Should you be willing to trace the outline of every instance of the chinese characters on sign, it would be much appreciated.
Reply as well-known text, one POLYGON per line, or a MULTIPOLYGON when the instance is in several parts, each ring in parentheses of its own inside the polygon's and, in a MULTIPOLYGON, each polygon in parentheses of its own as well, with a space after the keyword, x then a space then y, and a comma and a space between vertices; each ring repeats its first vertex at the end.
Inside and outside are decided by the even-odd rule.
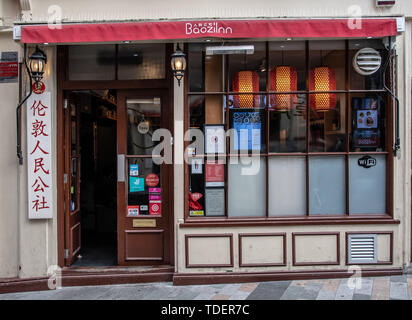
POLYGON ((41 94, 34 94, 27 100, 27 152, 28 174, 28 199, 29 219, 43 219, 52 218, 52 188, 51 135, 51 103, 50 92, 45 92, 41 94))

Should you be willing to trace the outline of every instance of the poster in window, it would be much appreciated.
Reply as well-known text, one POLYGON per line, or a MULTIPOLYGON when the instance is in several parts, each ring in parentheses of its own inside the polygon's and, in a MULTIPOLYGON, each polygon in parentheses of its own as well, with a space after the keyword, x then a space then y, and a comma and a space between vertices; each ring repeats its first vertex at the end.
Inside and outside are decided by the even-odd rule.
POLYGON ((376 98, 352 98, 353 122, 353 143, 354 147, 361 148, 380 147, 380 140, 381 132, 379 129, 379 120, 380 106, 380 100, 376 98))
POLYGON ((220 154, 225 153, 225 141, 226 143, 224 126, 222 125, 205 125, 205 153, 208 154, 220 154))
POLYGON ((248 150, 261 151, 261 143, 262 121, 260 112, 250 112, 240 111, 238 112, 233 112, 233 127, 237 133, 237 138, 234 142, 234 150, 248 150))
POLYGON ((205 183, 206 187, 220 187, 224 186, 225 176, 225 169, 224 164, 218 163, 218 161, 213 160, 215 161, 206 161, 205 166, 205 183))
POLYGON ((223 188, 206 188, 205 191, 205 198, 206 216, 224 216, 225 214, 225 189, 223 188))

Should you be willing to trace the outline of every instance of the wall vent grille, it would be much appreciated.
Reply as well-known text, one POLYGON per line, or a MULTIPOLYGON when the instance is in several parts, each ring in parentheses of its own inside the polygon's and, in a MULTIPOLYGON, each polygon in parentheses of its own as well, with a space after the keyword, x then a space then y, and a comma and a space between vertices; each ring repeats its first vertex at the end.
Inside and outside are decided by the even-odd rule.
POLYGON ((370 75, 376 72, 380 69, 382 61, 381 57, 378 51, 372 48, 363 48, 356 53, 353 60, 353 66, 356 71, 357 72, 362 75, 370 75))
POLYGON ((348 238, 348 257, 349 257, 348 261, 350 264, 365 263, 377 263, 377 234, 351 234, 348 238))

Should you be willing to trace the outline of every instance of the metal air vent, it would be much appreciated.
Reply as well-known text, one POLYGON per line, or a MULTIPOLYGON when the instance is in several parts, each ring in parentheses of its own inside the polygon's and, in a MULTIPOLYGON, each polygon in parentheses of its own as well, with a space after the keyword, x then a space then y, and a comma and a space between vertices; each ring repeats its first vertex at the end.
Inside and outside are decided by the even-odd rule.
POLYGON ((351 264, 376 263, 377 263, 377 234, 350 234, 348 237, 348 262, 351 264))
POLYGON ((381 65, 382 60, 379 52, 374 49, 370 48, 363 48, 356 53, 353 59, 353 66, 356 71, 357 72, 362 75, 370 75, 378 71, 381 65))

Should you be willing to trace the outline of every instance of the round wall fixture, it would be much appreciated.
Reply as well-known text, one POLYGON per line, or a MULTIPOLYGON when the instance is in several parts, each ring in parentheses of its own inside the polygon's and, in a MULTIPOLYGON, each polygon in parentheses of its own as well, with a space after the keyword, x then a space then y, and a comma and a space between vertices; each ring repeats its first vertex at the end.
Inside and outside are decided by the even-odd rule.
POLYGON ((363 48, 356 53, 353 59, 353 66, 356 72, 362 75, 370 75, 378 71, 381 65, 382 60, 380 55, 378 51, 372 48, 363 48))

